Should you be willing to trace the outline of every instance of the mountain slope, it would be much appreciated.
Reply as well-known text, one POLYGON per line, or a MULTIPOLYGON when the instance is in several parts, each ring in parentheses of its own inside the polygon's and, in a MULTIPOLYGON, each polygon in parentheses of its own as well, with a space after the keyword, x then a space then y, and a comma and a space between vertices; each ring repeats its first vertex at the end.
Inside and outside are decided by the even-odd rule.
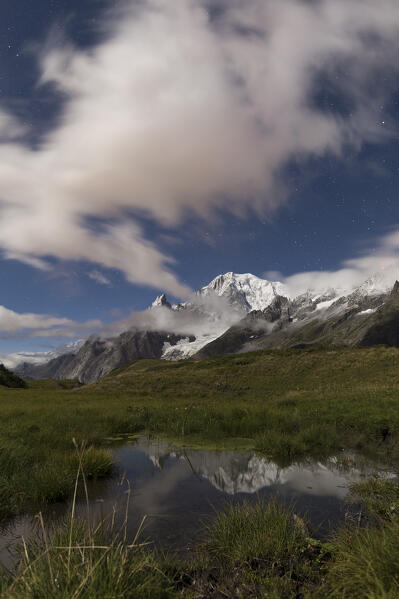
POLYGON ((75 359, 75 354, 67 354, 54 358, 49 361, 42 364, 29 363, 25 363, 18 365, 14 372, 26 379, 45 379, 49 378, 58 380, 71 378, 68 369, 75 359))
POLYGON ((184 339, 172 348, 166 347, 162 355, 163 359, 172 360, 185 359, 193 356, 205 346, 216 340, 235 323, 240 321, 245 315, 254 310, 264 310, 271 306, 282 293, 288 293, 281 283, 268 281, 251 274, 238 274, 230 272, 215 277, 209 284, 198 290, 193 298, 186 302, 172 306, 167 300, 165 295, 159 296, 151 307, 167 306, 178 312, 190 313, 194 316, 202 318, 204 322, 208 321, 203 330, 194 329, 195 341, 184 339))
POLYGON ((358 346, 380 344, 399 346, 399 283, 391 291, 381 275, 371 277, 357 288, 350 290, 327 288, 321 291, 311 290, 293 297, 281 283, 261 279, 251 274, 237 274, 230 272, 218 276, 183 303, 172 306, 164 294, 157 297, 150 308, 139 315, 139 324, 133 329, 111 338, 90 337, 75 353, 58 356, 46 364, 38 365, 22 364, 14 371, 27 378, 77 379, 84 383, 96 381, 113 370, 141 358, 163 358, 171 361, 192 357, 201 358, 268 348, 301 347, 311 345, 335 345, 358 346))
POLYGON ((45 352, 17 352, 6 355, 0 355, 0 360, 7 368, 20 371, 23 371, 24 366, 45 364, 58 357, 68 354, 76 354, 85 341, 84 339, 78 339, 78 340, 67 343, 60 346, 53 350, 45 352))
POLYGON ((94 338, 87 340, 76 355, 66 355, 53 359, 49 363, 39 366, 24 366, 23 375, 27 378, 37 379, 44 378, 53 378, 58 380, 67 379, 76 379, 83 383, 95 382, 116 368, 126 365, 140 358, 160 358, 166 342, 174 346, 182 337, 171 334, 148 331, 127 331, 117 337, 106 339, 94 338))
POLYGON ((270 320, 270 310, 254 312, 232 327, 216 340, 203 348, 196 354, 196 358, 201 358, 232 353, 251 351, 256 349, 279 348, 312 345, 330 345, 363 346, 385 344, 399 347, 399 286, 397 282, 390 293, 371 291, 363 285, 347 296, 317 304, 286 300, 286 313, 281 312, 274 320, 270 320))
POLYGON ((388 299, 381 308, 369 316, 370 323, 367 330, 359 343, 362 346, 368 346, 381 344, 385 344, 390 346, 399 347, 399 283, 396 282, 388 299))

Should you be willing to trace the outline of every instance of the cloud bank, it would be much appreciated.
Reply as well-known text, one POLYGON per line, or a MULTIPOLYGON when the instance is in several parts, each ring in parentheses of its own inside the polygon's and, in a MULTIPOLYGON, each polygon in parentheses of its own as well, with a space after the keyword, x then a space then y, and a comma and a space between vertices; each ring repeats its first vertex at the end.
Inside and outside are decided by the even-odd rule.
POLYGON ((399 6, 396 0, 245 0, 220 0, 216 3, 203 0, 130 0, 116 11, 105 15, 103 39, 96 47, 84 51, 61 39, 50 38, 40 56, 41 85, 50 85, 66 99, 60 121, 35 150, 24 142, 25 128, 13 117, 0 110, 0 246, 7 255, 43 269, 49 268, 46 257, 86 261, 122 271, 130 282, 158 287, 183 298, 191 292, 173 273, 173 258, 146 237, 132 215, 143 215, 164 226, 173 228, 182 224, 189 214, 209 218, 215 209, 227 209, 243 216, 248 209, 264 212, 276 209, 288 196, 281 173, 288 162, 328 154, 343 155, 346 147, 358 148, 366 141, 378 142, 389 135, 389 124, 380 125, 376 108, 391 93, 389 79, 398 72, 399 28, 399 6), (327 78, 351 110, 324 113, 315 101, 321 78, 327 78))
POLYGON ((95 319, 84 322, 79 322, 66 318, 42 314, 28 313, 18 313, 3 306, 0 306, 0 338, 55 337, 64 337, 75 338, 85 334, 86 335, 102 327, 102 321, 95 319))
POLYGON ((344 260, 340 268, 332 271, 323 270, 302 272, 289 276, 285 276, 281 273, 274 271, 264 273, 265 278, 277 279, 284 283, 290 296, 294 297, 310 289, 319 292, 332 288, 348 293, 368 280, 375 279, 375 285, 383 289, 392 287, 395 281, 399 279, 399 231, 395 230, 377 240, 376 245, 373 251, 365 252, 357 257, 344 260))
POLYGON ((213 294, 206 296, 191 294, 188 302, 182 305, 176 311, 164 306, 157 306, 141 311, 134 311, 127 317, 116 321, 104 327, 99 335, 104 339, 116 336, 128 330, 164 331, 182 335, 194 335, 195 337, 214 336, 222 333, 245 316, 246 311, 239 307, 233 307, 226 298, 213 294))
MULTIPOLYGON (((227 298, 215 294, 203 295, 195 293, 190 295, 187 302, 178 309, 172 310, 165 306, 158 306, 138 312, 133 312, 127 317, 105 325, 99 320, 90 320, 82 323, 66 318, 33 313, 19 314, 0 305, 0 338, 57 337, 73 338, 86 337, 93 333, 104 339, 116 336, 128 330, 164 331, 184 335, 194 335, 198 338, 213 337, 217 336, 245 317, 246 311, 239 307, 231 306, 227 298)), ((316 271, 300 272, 287 277, 276 271, 263 273, 266 279, 281 282, 285 286, 284 295, 293 298, 309 290, 315 293, 321 293, 333 288, 343 295, 348 294, 355 288, 370 280, 369 288, 381 291, 390 289, 399 277, 399 232, 394 231, 377 240, 374 251, 344 261, 339 269, 332 271, 316 271)), ((101 284, 111 284, 99 271, 92 271, 89 276, 101 284)))

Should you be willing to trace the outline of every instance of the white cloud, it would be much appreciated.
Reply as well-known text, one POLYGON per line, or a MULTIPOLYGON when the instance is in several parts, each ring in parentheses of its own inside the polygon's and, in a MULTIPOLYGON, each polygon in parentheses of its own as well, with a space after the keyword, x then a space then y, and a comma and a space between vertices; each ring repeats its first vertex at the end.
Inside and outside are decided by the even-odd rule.
POLYGON ((68 318, 56 317, 50 315, 30 313, 18 313, 3 306, 0 306, 0 337, 14 337, 18 336, 31 337, 69 337, 73 338, 78 337, 83 332, 87 334, 102 327, 102 322, 97 319, 90 320, 85 322, 77 322, 68 318))
POLYGON ((299 273, 286 277, 282 274, 274 272, 265 273, 266 278, 271 277, 276 278, 286 285, 291 296, 295 296, 309 289, 320 291, 330 288, 330 287, 340 289, 344 292, 348 292, 363 283, 371 277, 377 277, 379 285, 389 287, 393 285, 395 280, 399 280, 399 231, 393 231, 378 240, 373 251, 366 252, 356 257, 344 260, 338 270, 328 271, 311 271, 299 273))
POLYGON ((11 260, 16 260, 43 271, 47 271, 51 270, 51 265, 47 262, 38 257, 17 252, 5 251, 3 258, 11 260))
POLYGON ((104 285, 111 285, 111 282, 104 274, 97 270, 94 270, 88 273, 88 277, 98 283, 104 285))
MULTIPOLYGON (((126 317, 104 326, 100 320, 91 320, 84 322, 79 322, 66 318, 42 314, 26 313, 20 314, 0 305, 0 337, 5 338, 58 337, 72 338, 85 337, 94 331, 104 338, 116 336, 125 331, 134 329, 143 330, 172 332, 183 335, 193 334, 198 337, 214 336, 220 334, 243 318, 246 312, 238 308, 233 308, 225 298, 212 295, 208 296, 199 296, 193 293, 189 298, 190 310, 172 310, 162 306, 132 313, 126 317)), ((274 271, 264 273, 264 277, 270 280, 280 280, 286 287, 286 291, 289 296, 294 297, 310 289, 317 293, 332 288, 340 289, 342 294, 347 293, 373 276, 379 288, 390 288, 399 277, 399 232, 393 231, 376 242, 374 251, 343 261, 341 267, 334 271, 314 271, 302 272, 286 277, 281 273, 274 271)))
POLYGON ((100 333, 103 338, 116 336, 125 331, 137 329, 139 330, 172 332, 176 334, 201 336, 213 336, 218 332, 220 334, 245 316, 245 310, 231 306, 226 298, 215 295, 203 296, 192 294, 189 299, 190 309, 173 310, 163 306, 152 307, 140 312, 133 311, 130 315, 114 322, 104 327, 100 333))
POLYGON ((2 306, 0 306, 0 331, 5 332, 13 332, 22 329, 35 329, 43 327, 43 326, 50 327, 58 325, 63 326, 67 325, 70 326, 72 321, 66 318, 58 318, 50 316, 30 313, 21 314, 13 311, 2 306))
POLYGON ((13 369, 23 362, 35 364, 41 364, 45 363, 48 359, 48 352, 39 352, 35 353, 31 352, 16 352, 11 354, 0 354, 0 363, 4 365, 7 369, 13 369))
POLYGON ((396 0, 321 0, 309 2, 302 0, 219 0, 218 7, 224 10, 212 21, 206 9, 208 3, 194 0, 145 0, 139 3, 130 1, 117 13, 107 15, 107 30, 102 42, 94 49, 82 50, 59 40, 50 40, 41 56, 41 83, 55 86, 65 97, 64 111, 58 125, 43 139, 39 149, 33 150, 18 140, 24 129, 3 111, 0 116, 0 247, 13 256, 45 268, 44 255, 69 260, 85 260, 124 272, 129 281, 158 287, 184 297, 191 291, 171 271, 173 260, 147 239, 129 214, 140 213, 164 225, 179 226, 191 212, 208 219, 215 208, 225 208, 241 215, 250 207, 260 211, 273 210, 285 199, 284 182, 278 177, 287 161, 332 153, 343 156, 345 146, 359 148, 364 141, 379 141, 389 134, 389 124, 381 127, 375 109, 389 91, 389 76, 398 69, 399 31, 399 6, 396 0), (332 77, 339 92, 348 96, 352 107, 350 117, 322 113, 312 100, 320 73, 332 77), (373 101, 370 92, 373 76, 386 74, 388 83, 373 87, 373 101), (94 217, 106 225, 95 228, 90 224, 94 217))

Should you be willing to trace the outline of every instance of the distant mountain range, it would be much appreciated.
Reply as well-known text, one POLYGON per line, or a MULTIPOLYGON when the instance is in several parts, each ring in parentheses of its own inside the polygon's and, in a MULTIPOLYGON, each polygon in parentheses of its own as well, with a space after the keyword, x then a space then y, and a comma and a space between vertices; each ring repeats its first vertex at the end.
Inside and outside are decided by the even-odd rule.
POLYGON ((39 355, 40 363, 34 363, 34 354, 28 354, 30 360, 24 359, 25 354, 20 354, 22 360, 13 368, 16 373, 27 378, 51 378, 60 379, 75 378, 85 383, 95 382, 113 370, 140 358, 160 358, 174 360, 192 357, 200 358, 267 348, 302 347, 313 345, 335 345, 358 346, 381 344, 399 346, 399 282, 388 286, 382 276, 374 275, 357 288, 349 290, 327 288, 318 292, 310 290, 294 297, 282 283, 265 280, 250 274, 237 274, 230 272, 218 276, 194 294, 190 301, 172 305, 164 294, 158 297, 137 322, 133 322, 126 331, 115 335, 93 336, 84 342, 80 340, 73 346, 68 343, 67 351, 57 350, 57 355, 39 355))
POLYGON ((0 355, 0 362, 4 364, 4 366, 10 369, 14 369, 22 364, 42 365, 53 359, 66 354, 76 354, 85 341, 84 338, 61 345, 56 349, 44 352, 17 352, 5 355, 0 355))

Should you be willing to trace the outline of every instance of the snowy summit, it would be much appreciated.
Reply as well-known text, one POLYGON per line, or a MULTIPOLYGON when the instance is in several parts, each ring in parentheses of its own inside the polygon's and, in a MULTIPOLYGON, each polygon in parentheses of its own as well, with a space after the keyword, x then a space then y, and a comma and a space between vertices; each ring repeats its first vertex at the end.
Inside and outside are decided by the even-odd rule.
POLYGON ((249 273, 243 274, 238 274, 231 272, 216 276, 210 283, 199 290, 197 294, 201 296, 208 296, 214 293, 220 297, 226 298, 232 306, 242 308, 248 312, 254 310, 263 310, 271 304, 277 295, 288 295, 284 285, 279 282, 272 282, 258 277, 249 273))

